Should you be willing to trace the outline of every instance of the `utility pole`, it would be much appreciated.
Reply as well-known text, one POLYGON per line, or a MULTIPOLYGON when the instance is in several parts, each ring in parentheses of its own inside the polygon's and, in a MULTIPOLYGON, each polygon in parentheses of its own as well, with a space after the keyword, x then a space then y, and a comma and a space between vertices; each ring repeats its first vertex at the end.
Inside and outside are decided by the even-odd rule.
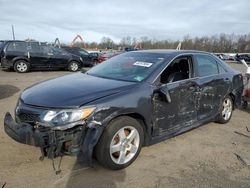
POLYGON ((14 26, 12 24, 12 30, 13 40, 15 40, 15 39, 14 26))

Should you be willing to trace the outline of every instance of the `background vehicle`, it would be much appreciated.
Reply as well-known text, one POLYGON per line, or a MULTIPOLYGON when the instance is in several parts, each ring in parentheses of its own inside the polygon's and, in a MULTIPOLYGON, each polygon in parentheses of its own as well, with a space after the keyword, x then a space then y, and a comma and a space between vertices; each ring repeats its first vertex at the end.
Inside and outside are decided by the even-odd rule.
MULTIPOLYGON (((7 43, 11 42, 15 42, 12 40, 0 40, 0 62, 1 64, 1 60, 4 54, 3 55, 4 52, 4 48, 6 44, 7 46, 7 43)), ((15 40, 16 42, 19 40, 15 40)))
POLYGON ((3 53, 3 49, 5 44, 5 41, 0 41, 0 67, 1 65, 1 61, 3 53))
POLYGON ((91 66, 91 67, 95 65, 97 61, 96 62, 96 57, 89 53, 85 50, 81 48, 77 47, 72 47, 62 46, 61 48, 72 54, 79 56, 82 58, 83 66, 91 66))
POLYGON ((246 54, 239 54, 241 55, 237 54, 236 55, 236 61, 244 60, 248 63, 250 63, 250 55, 246 54))
POLYGON ((17 72, 22 73, 30 71, 28 70, 38 69, 42 70, 43 69, 67 69, 70 71, 75 71, 79 70, 82 66, 82 62, 79 56, 73 55, 62 49, 57 48, 36 42, 12 41, 5 44, 3 51, 1 65, 2 68, 13 69, 17 72))
POLYGON ((225 54, 214 54, 222 60, 225 61, 235 61, 235 57, 231 55, 225 54))
POLYGON ((102 55, 103 53, 104 52, 93 51, 89 51, 89 53, 92 57, 93 56, 95 62, 98 63, 98 57, 102 55))
POLYGON ((1 56, 5 42, 6 41, 0 41, 0 58, 1 56))
POLYGON ((169 51, 163 50, 145 50, 125 53, 110 59, 106 62, 92 68, 85 74, 81 72, 47 81, 26 89, 21 95, 16 108, 16 123, 9 113, 5 115, 5 130, 8 135, 19 142, 40 147, 44 155, 52 159, 64 155, 77 155, 91 162, 94 152, 97 159, 103 166, 113 169, 121 169, 130 165, 138 156, 142 146, 150 145, 192 129, 212 121, 227 123, 231 118, 234 107, 240 106, 243 88, 242 75, 214 56, 205 52, 173 50, 169 51))
POLYGON ((113 57, 122 53, 124 52, 108 52, 103 54, 99 56, 98 55, 98 59, 97 57, 99 63, 100 63, 109 59, 113 57))

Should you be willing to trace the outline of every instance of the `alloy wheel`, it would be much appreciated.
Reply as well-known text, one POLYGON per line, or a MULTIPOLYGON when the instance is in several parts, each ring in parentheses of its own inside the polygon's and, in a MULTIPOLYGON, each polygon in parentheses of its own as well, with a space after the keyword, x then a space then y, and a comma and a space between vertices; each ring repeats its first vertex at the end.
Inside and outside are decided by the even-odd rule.
POLYGON ((26 63, 22 62, 19 62, 16 67, 18 68, 16 69, 20 72, 24 72, 27 71, 28 67, 26 63))
POLYGON ((70 66, 72 71, 77 71, 78 69, 79 68, 77 63, 73 62, 70 66))
POLYGON ((121 128, 114 136, 111 141, 110 148, 110 156, 114 163, 119 164, 124 164, 130 161, 136 154, 139 148, 140 141, 140 137, 138 132, 135 128, 130 126, 126 126, 126 127, 121 128))
POLYGON ((223 107, 222 114, 223 119, 226 121, 231 117, 232 111, 232 101, 228 98, 226 98, 223 103, 223 107))

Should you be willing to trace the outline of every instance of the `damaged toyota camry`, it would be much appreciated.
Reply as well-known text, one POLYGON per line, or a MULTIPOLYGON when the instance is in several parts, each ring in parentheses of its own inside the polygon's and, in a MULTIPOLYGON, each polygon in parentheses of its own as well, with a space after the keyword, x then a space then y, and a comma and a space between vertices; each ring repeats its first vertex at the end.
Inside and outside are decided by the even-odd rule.
POLYGON ((86 162, 91 164, 94 158, 106 168, 117 170, 129 166, 138 156, 142 147, 153 144, 187 131, 209 122, 227 123, 230 119, 234 108, 241 104, 241 97, 243 88, 242 75, 213 55, 207 52, 167 50, 141 50, 122 54, 104 62, 86 72, 79 72, 39 83, 24 90, 20 96, 16 106, 14 118, 7 111, 4 121, 5 132, 12 138, 18 142, 39 147, 43 156, 52 159, 66 155, 74 155, 86 162))

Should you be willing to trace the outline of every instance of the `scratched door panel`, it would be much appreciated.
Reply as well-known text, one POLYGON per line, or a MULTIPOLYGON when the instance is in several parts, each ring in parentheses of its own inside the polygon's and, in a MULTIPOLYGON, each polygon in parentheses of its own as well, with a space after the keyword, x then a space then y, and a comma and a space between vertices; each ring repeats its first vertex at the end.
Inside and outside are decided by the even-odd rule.
POLYGON ((200 78, 200 89, 197 95, 198 107, 199 108, 198 113, 198 120, 202 120, 213 116, 218 111, 221 98, 218 94, 218 85, 221 85, 221 79, 220 79, 216 76, 212 76, 208 77, 200 78))
POLYGON ((183 128, 189 126, 193 123, 197 121, 197 112, 195 108, 196 106, 194 98, 195 96, 196 87, 193 87, 193 80, 191 84, 190 80, 181 82, 168 84, 166 87, 169 92, 171 100, 170 104, 165 98, 165 96, 159 95, 155 95, 153 99, 154 107, 154 116, 156 131, 155 135, 160 135, 173 132, 173 133, 178 131, 183 128))
POLYGON ((164 133, 165 131, 173 129, 173 128, 176 124, 178 111, 178 107, 176 104, 177 101, 178 103, 179 93, 175 90, 177 90, 179 84, 178 83, 174 83, 168 86, 165 86, 169 92, 171 100, 171 103, 168 103, 165 96, 160 93, 156 93, 153 98, 154 112, 154 122, 155 126, 154 126, 157 131, 155 134, 158 135, 160 135, 164 133))
POLYGON ((182 128, 184 126, 190 126, 195 122, 197 121, 197 104, 196 106, 197 101, 195 100, 196 94, 196 93, 199 88, 197 81, 197 79, 193 80, 189 80, 181 82, 178 88, 179 96, 178 115, 178 117, 177 124, 181 126, 180 128, 182 128))

